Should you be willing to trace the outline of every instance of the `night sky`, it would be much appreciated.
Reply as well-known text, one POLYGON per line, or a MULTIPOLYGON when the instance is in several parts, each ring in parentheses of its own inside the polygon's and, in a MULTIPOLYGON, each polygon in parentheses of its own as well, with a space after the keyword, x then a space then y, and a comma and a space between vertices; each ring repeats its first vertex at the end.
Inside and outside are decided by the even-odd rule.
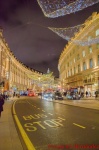
POLYGON ((57 69, 58 65, 58 60, 61 53, 67 43, 68 42, 57 35, 47 28, 48 27, 52 27, 61 28, 70 27, 84 23, 84 22, 88 17, 92 15, 93 12, 99 12, 99 3, 94 5, 75 13, 56 18, 49 18, 45 17, 41 9, 36 0, 0 0, 0 25, 3 29, 3 34, 5 39, 8 44, 10 49, 14 54, 19 61, 28 66, 36 70, 46 73, 48 68, 54 73, 54 76, 58 77, 59 74, 57 69))

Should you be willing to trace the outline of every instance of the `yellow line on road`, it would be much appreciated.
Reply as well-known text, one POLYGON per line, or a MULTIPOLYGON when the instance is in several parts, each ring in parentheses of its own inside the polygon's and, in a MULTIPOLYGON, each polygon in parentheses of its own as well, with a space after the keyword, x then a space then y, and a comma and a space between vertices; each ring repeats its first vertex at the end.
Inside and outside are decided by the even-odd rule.
POLYGON ((22 137, 27 147, 27 150, 35 150, 35 149, 33 145, 28 137, 21 124, 16 114, 15 109, 15 104, 16 100, 13 104, 13 110, 14 118, 18 127, 22 137))
POLYGON ((75 123, 73 123, 74 125, 84 129, 87 127, 85 127, 75 123))

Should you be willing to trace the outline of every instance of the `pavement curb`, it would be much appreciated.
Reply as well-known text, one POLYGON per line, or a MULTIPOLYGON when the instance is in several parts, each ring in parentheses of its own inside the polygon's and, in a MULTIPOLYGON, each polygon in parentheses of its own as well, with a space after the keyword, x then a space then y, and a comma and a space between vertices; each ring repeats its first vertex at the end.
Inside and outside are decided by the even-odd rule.
POLYGON ((80 106, 71 104, 59 102, 51 101, 49 102, 59 103, 65 105, 73 106, 74 107, 79 107, 87 109, 98 110, 99 112, 99 108, 93 108, 84 106, 80 106))

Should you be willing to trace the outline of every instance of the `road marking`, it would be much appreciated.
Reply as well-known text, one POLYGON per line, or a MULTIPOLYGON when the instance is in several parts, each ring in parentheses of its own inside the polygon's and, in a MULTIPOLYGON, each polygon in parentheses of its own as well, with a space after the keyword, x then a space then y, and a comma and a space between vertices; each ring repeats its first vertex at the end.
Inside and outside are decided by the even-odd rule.
POLYGON ((57 117, 62 120, 67 120, 62 118, 60 118, 62 117, 57 117))
POLYGON ((53 120, 45 120, 44 123, 50 127, 54 128, 52 127, 58 127, 60 125, 58 124, 57 123, 52 121, 53 120))
POLYGON ((16 114, 15 107, 16 100, 15 102, 14 100, 13 106, 13 110, 14 118, 18 127, 22 137, 23 137, 23 139, 26 145, 28 150, 35 150, 35 149, 29 138, 26 133, 21 124, 16 114))
POLYGON ((32 115, 27 115, 23 116, 23 119, 26 120, 38 119, 42 118, 46 118, 47 116, 44 114, 36 114, 32 115))
POLYGON ((47 114, 54 115, 50 113, 49 113, 47 114))
POLYGON ((42 128, 42 129, 46 129, 41 123, 41 121, 36 121, 38 122, 28 123, 24 124, 24 127, 26 127, 26 130, 30 132, 38 130, 36 129, 38 128, 32 125, 36 124, 42 128))
POLYGON ((44 110, 41 111, 46 112, 44 110))
MULTIPOLYGON (((58 119, 50 119, 50 120, 45 120, 45 121, 36 121, 36 122, 29 123, 29 122, 24 124, 24 127, 26 128, 26 131, 33 132, 33 131, 37 131, 39 129, 38 127, 42 128, 42 129, 47 129, 46 126, 44 126, 44 125, 47 125, 48 127, 51 127, 51 128, 63 127, 62 121, 64 121, 65 119, 58 117, 58 119), (43 125, 43 124, 45 124, 43 125)), ((33 117, 31 114, 29 117, 31 116, 31 117, 33 117)), ((38 114, 38 115, 40 115, 38 114)), ((31 118, 30 119, 31 120, 31 118)), ((46 117, 46 116, 45 116, 46 117)), ((27 118, 28 119, 28 118, 27 118)))
POLYGON ((73 123, 74 125, 84 129, 87 127, 85 127, 75 123, 73 123))

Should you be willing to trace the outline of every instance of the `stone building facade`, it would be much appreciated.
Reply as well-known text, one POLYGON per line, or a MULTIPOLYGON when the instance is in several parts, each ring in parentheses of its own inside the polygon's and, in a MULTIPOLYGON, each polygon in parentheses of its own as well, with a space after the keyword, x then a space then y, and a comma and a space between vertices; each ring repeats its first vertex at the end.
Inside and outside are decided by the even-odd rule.
POLYGON ((30 78, 29 75, 42 76, 42 73, 38 72, 39 71, 34 71, 34 70, 27 67, 23 64, 17 60, 17 59, 11 51, 9 47, 8 46, 8 45, 3 36, 3 31, 4 30, 0 29, 0 92, 4 92, 8 91, 14 93, 12 92, 17 92, 26 91, 28 89, 33 89, 33 79, 30 78))
POLYGON ((90 18, 92 19, 87 19, 85 22, 85 27, 80 29, 79 32, 74 35, 76 36, 72 38, 70 42, 68 42, 68 43, 62 52, 59 59, 58 66, 59 73, 61 82, 65 89, 78 88, 79 90, 83 90, 85 92, 87 91, 92 93, 93 96, 94 94, 94 92, 98 90, 99 90, 99 14, 95 13, 94 12, 90 18), (96 38, 98 39, 97 42, 94 42, 96 38), (83 45, 79 44, 82 42, 80 41, 83 41, 83 45), (89 40, 89 44, 86 44, 86 40, 88 42, 89 40), (93 39, 93 43, 91 43, 92 41, 93 39))

